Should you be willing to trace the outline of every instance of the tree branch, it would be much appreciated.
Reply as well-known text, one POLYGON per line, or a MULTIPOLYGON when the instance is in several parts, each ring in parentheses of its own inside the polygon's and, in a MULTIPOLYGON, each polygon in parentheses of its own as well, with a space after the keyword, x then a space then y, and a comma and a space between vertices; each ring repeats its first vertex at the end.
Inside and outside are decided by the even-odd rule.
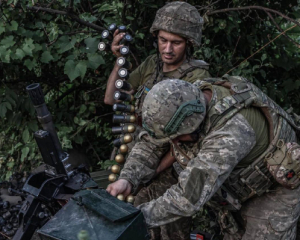
POLYGON ((47 6, 48 9, 52 4, 56 2, 56 0, 52 0, 47 6))
POLYGON ((74 14, 70 12, 68 12, 57 10, 52 9, 48 8, 32 6, 33 7, 27 7, 28 10, 34 11, 39 12, 37 11, 42 11, 47 12, 51 14, 56 14, 65 15, 69 17, 80 24, 88 27, 98 31, 102 31, 106 29, 102 27, 92 23, 90 23, 81 19, 77 16, 74 14))
POLYGON ((68 95, 77 90, 80 86, 75 86, 69 89, 61 95, 55 100, 56 105, 57 104, 68 95))
POLYGON ((61 93, 63 94, 59 96, 55 101, 56 105, 58 103, 68 95, 77 90, 78 89, 82 89, 80 90, 95 88, 91 85, 87 84, 82 84, 78 86, 74 86, 66 91, 67 92, 61 93))
MULTIPOLYGON (((271 13, 267 12, 266 13, 272 21, 276 27, 280 32, 282 32, 284 31, 276 22, 271 13)), ((294 44, 299 48, 300 48, 300 44, 295 41, 290 37, 284 33, 283 34, 283 36, 287 38, 288 40, 294 44)))
POLYGON ((247 6, 247 7, 229 8, 213 11, 207 11, 206 15, 210 16, 211 15, 233 11, 238 11, 249 10, 254 9, 263 11, 267 12, 271 12, 276 14, 295 24, 300 27, 300 23, 297 21, 285 15, 280 12, 269 8, 258 6, 247 6))
POLYGON ((33 76, 27 76, 27 77, 23 79, 11 80, 12 81, 5 80, 1 80, 1 82, 7 84, 11 84, 15 85, 18 83, 25 82, 23 83, 36 82, 42 82, 50 86, 57 86, 59 83, 70 80, 69 79, 69 78, 64 76, 62 77, 53 76, 49 76, 49 78, 44 78, 33 76))
POLYGON ((97 33, 98 35, 98 32, 92 31, 77 31, 73 32, 70 32, 61 34, 58 36, 67 35, 74 35, 82 33, 88 33, 86 34, 93 33, 97 33))
POLYGON ((202 7, 204 6, 195 5, 195 7, 196 7, 198 11, 200 11, 208 9, 212 9, 213 5, 215 5, 219 2, 221 1, 219 0, 216 1, 211 3, 210 3, 206 6, 202 7))
POLYGON ((296 27, 298 25, 294 25, 289 28, 285 30, 283 31, 285 32, 282 32, 274 38, 271 40, 266 44, 259 49, 250 56, 244 60, 239 64, 231 69, 227 72, 224 74, 229 74, 231 72, 243 63, 247 61, 249 59, 255 55, 271 43, 273 42, 282 35, 288 31, 296 27))

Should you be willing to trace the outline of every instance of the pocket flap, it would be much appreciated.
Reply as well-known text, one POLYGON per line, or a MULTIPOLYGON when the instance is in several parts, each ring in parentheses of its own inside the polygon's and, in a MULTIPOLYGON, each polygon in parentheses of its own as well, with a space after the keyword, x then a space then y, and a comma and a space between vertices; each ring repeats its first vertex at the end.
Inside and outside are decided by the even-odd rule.
POLYGON ((269 218, 269 222, 272 228, 277 232, 284 232, 286 231, 294 225, 292 224, 296 224, 297 220, 297 218, 293 216, 285 217, 274 217, 270 216, 269 218))

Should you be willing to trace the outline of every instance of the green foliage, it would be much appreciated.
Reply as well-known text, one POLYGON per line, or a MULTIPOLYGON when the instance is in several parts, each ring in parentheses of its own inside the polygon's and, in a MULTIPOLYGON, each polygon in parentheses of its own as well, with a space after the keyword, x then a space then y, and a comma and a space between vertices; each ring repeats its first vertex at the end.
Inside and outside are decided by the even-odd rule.
MULTIPOLYGON (((23 170, 28 171, 40 163, 41 158, 33 138, 33 132, 39 128, 34 111, 25 91, 27 85, 34 82, 41 82, 49 108, 53 115, 57 130, 64 149, 77 148, 88 156, 92 165, 99 163, 102 167, 108 167, 112 162, 107 162, 111 149, 111 108, 103 103, 106 82, 114 63, 115 57, 111 54, 100 53, 97 49, 101 34, 100 30, 78 23, 84 21, 105 28, 111 23, 125 24, 134 37, 133 52, 135 58, 130 59, 135 67, 150 54, 154 53, 152 36, 149 32, 156 10, 163 5, 164 1, 145 0, 83 1, 34 1, 20 0, 18 1, 2 1, 0 8, 0 78, 2 83, 0 91, 0 176, 2 180, 9 177, 14 170, 23 170), (42 7, 58 11, 63 11, 67 14, 51 13, 42 10, 30 9, 30 7, 42 7), (78 16, 76 20, 71 16, 78 16)), ((264 46, 281 33, 264 11, 233 11, 211 15, 207 14, 205 6, 209 6, 211 12, 215 10, 234 7, 254 6, 258 5, 276 10, 294 19, 300 17, 300 4, 287 1, 256 1, 252 0, 218 1, 212 5, 206 0, 196 1, 190 0, 186 2, 196 5, 205 19, 203 33, 202 46, 195 50, 195 57, 209 62, 212 76, 221 76, 231 70, 230 74, 244 76, 264 90, 269 96, 286 109, 292 106, 296 112, 300 113, 300 100, 299 95, 300 81, 299 54, 300 48, 283 36, 266 46, 264 46)), ((275 21, 284 31, 293 25, 281 17, 273 14, 275 21)), ((299 26, 285 33, 294 41, 300 44, 299 26)))

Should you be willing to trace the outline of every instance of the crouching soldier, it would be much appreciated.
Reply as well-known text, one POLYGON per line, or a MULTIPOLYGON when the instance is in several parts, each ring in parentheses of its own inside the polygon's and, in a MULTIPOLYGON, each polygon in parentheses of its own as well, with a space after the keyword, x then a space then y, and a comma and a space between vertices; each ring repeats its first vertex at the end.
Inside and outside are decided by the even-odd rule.
POLYGON ((296 239, 296 223, 300 213, 300 190, 299 186, 300 166, 300 147, 297 143, 297 135, 300 131, 290 116, 273 101, 254 85, 243 78, 226 76, 221 79, 207 79, 192 84, 181 80, 171 79, 157 83, 147 94, 142 109, 142 119, 144 132, 140 134, 141 141, 136 144, 129 156, 117 182, 109 185, 107 189, 112 195, 123 194, 127 195, 141 184, 145 185, 136 196, 135 205, 143 212, 151 234, 152 239, 189 239, 190 217, 194 214, 205 204, 209 204, 217 213, 219 222, 224 234, 224 239, 241 239, 246 240, 261 239, 296 239))

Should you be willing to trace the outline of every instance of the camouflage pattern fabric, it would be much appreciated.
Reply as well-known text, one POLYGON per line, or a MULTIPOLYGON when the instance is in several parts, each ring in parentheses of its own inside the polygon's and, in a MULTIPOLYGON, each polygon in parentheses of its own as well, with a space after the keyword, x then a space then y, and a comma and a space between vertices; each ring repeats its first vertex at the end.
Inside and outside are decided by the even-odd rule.
POLYGON ((123 171, 121 171, 119 179, 125 179, 129 181, 133 186, 133 191, 135 191, 140 184, 145 184, 151 180, 155 174, 156 169, 159 165, 159 161, 169 149, 169 146, 165 144, 163 145, 156 145, 150 142, 148 137, 143 137, 140 142, 137 142, 131 151, 126 161, 123 169, 128 169, 123 171))
MULTIPOLYGON (((150 185, 141 189, 135 198, 134 206, 137 206, 155 199, 163 195, 166 190, 178 182, 177 177, 172 174, 172 170, 173 169, 169 168, 152 181, 150 185)), ((151 235, 151 240, 181 240, 190 239, 191 217, 185 217, 177 220, 169 224, 163 225, 159 227, 149 229, 150 237, 151 235)))
POLYGON ((300 147, 297 143, 293 142, 284 143, 281 139, 277 145, 277 150, 273 154, 269 154, 265 159, 267 163, 267 167, 271 173, 278 183, 287 188, 291 188, 292 189, 297 188, 300 184, 300 180, 298 176, 300 176, 300 147))
POLYGON ((223 183, 240 160, 246 156, 255 145, 255 132, 249 124, 241 114, 236 114, 223 126, 216 130, 209 133, 204 139, 200 150, 197 156, 190 161, 185 169, 179 174, 178 183, 169 188, 162 196, 155 200, 142 204, 138 207, 144 214, 147 224, 151 227, 163 225, 174 221, 182 217, 186 217, 191 216, 199 210, 212 196, 223 183))
POLYGON ((161 143, 168 142, 169 140, 181 135, 187 134, 191 133, 197 129, 203 120, 205 116, 205 111, 206 105, 203 93, 195 86, 182 80, 174 79, 162 81, 154 86, 150 92, 146 96, 142 109, 143 115, 142 113, 143 124, 147 127, 147 131, 149 130, 155 134, 154 141, 161 143), (165 128, 167 124, 171 119, 176 111, 180 108, 181 104, 192 100, 198 100, 198 102, 204 108, 202 113, 195 113, 191 115, 186 117, 175 134, 167 136, 165 132, 165 128), (164 91, 160 91, 161 88, 164 91))
POLYGON ((154 31, 162 30, 176 34, 188 39, 194 46, 199 46, 201 42, 202 30, 203 25, 204 21, 200 15, 197 9, 191 5, 185 2, 172 2, 167 4, 163 7, 157 11, 155 19, 150 30, 151 33, 156 32, 154 31))
MULTIPOLYGON (((199 153, 188 163, 186 168, 179 175, 178 182, 170 187, 162 196, 137 206, 144 214, 147 224, 151 227, 162 226, 181 218, 190 216, 208 201, 230 175, 235 168, 249 153, 256 143, 255 137, 256 133, 249 123, 242 114, 238 113, 227 118, 217 129, 210 119, 204 119, 204 125, 205 135, 199 147, 199 153)), ((286 189, 278 185, 261 196, 252 198, 243 203, 241 214, 245 222, 244 228, 238 229, 238 231, 230 234, 225 232, 225 239, 296 239, 296 223, 300 213, 300 199, 299 188, 292 190, 286 189)), ((129 156, 127 163, 121 174, 134 179, 135 184, 145 181, 143 175, 149 180, 149 169, 158 165, 160 159, 163 155, 163 150, 156 154, 156 148, 163 148, 154 144, 150 137, 134 147, 135 154, 129 156), (142 148, 147 146, 152 150, 143 152, 142 148), (139 177, 133 177, 137 172, 139 177), (146 169, 143 164, 147 165, 146 169)), ((285 112, 255 87, 255 105, 268 107, 272 113, 274 132, 273 140, 268 149, 272 150, 279 138, 293 143, 296 139, 295 132, 287 122, 289 118, 285 112)), ((219 101, 214 90, 212 98, 207 111, 220 111, 213 106, 219 101)), ((232 102, 224 102, 226 110, 232 102)))
POLYGON ((245 222, 245 230, 242 230, 243 234, 240 236, 225 234, 224 240, 233 240, 237 239, 248 240, 296 240, 296 231, 297 223, 300 213, 300 188, 291 190, 278 185, 277 187, 268 193, 266 193, 262 196, 251 199, 244 203, 240 212, 242 217, 245 222))

